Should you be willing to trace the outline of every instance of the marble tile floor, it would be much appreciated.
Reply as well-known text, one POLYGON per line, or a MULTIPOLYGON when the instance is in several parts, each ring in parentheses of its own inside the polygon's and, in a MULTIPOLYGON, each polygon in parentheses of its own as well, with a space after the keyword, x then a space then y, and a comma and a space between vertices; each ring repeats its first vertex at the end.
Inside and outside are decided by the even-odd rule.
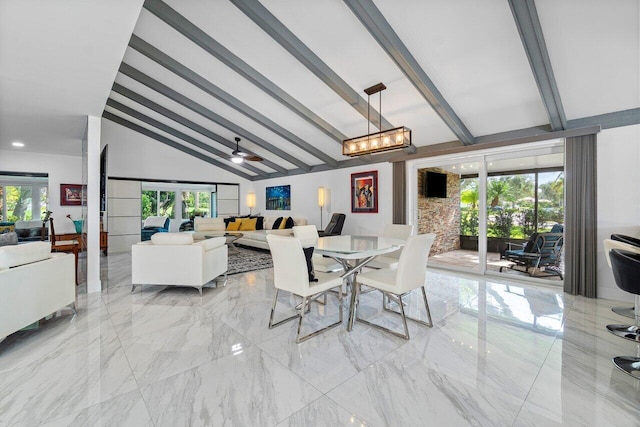
MULTIPOLYGON (((357 322, 351 334, 341 326, 299 345, 295 344, 296 323, 290 322, 269 331, 267 321, 274 290, 272 269, 230 276, 226 287, 205 289, 202 299, 194 288, 143 287, 130 294, 130 255, 117 254, 104 257, 102 276, 105 289, 101 294, 80 293, 78 315, 61 312, 34 330, 17 333, 0 342, 0 426, 86 426, 90 425, 113 426, 465 426, 640 425, 640 382, 615 369, 610 360, 615 355, 635 355, 635 345, 605 332, 605 324, 627 322, 609 310, 617 302, 564 295, 559 288, 484 279, 435 270, 428 270, 428 295, 435 326, 430 329, 410 322, 411 341, 405 341, 357 322)), ((398 319, 381 312, 381 295, 373 292, 362 295, 361 316, 399 328, 398 319)), ((305 329, 332 322, 339 312, 333 297, 326 306, 314 304, 305 329)), ((276 316, 286 316, 298 301, 283 293, 276 316)), ((418 294, 408 299, 409 313, 420 316, 418 294)))

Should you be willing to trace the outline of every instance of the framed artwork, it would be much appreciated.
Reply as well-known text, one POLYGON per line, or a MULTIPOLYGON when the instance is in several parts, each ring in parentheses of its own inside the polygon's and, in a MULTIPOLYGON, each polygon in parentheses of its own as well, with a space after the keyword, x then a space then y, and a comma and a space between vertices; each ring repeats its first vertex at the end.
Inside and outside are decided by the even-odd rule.
POLYGON ((79 206, 85 204, 86 206, 86 193, 82 185, 70 184, 60 184, 60 199, 61 197, 60 206, 79 206))
POLYGON ((291 204, 290 206, 291 196, 290 185, 285 185, 281 186, 266 187, 266 210, 291 210, 291 204))
POLYGON ((352 213, 378 213, 378 192, 377 188, 378 180, 378 171, 370 171, 351 174, 351 209, 352 213))

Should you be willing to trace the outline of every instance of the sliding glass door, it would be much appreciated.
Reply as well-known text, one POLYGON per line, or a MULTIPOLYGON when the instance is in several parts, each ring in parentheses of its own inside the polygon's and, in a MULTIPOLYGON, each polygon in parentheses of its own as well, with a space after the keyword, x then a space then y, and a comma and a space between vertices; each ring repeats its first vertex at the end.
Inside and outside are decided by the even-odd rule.
POLYGON ((412 162, 408 169, 410 173, 409 182, 414 194, 410 195, 411 222, 419 234, 432 233, 437 235, 428 260, 430 266, 491 275, 509 275, 527 280, 560 280, 563 274, 564 172, 564 147, 561 141, 527 144, 527 149, 516 147, 487 150, 474 156, 450 156, 412 162), (541 251, 526 244, 541 235, 550 239, 563 239, 555 245, 556 253, 550 257, 530 255, 541 251), (510 251, 522 251, 522 256, 510 251), (524 253, 525 247, 529 254, 524 253))

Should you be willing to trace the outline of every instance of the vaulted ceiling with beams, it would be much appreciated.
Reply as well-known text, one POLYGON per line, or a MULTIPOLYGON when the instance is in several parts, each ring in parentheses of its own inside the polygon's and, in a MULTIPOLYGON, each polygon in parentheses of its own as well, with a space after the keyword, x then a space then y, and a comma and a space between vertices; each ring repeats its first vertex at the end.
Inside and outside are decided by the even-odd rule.
POLYGON ((334 0, 312 1, 288 0, 145 0, 104 111, 105 118, 245 178, 252 180, 387 161, 399 153, 383 153, 354 158, 343 157, 341 140, 367 134, 367 96, 363 89, 382 81, 388 89, 371 98, 372 129, 406 126, 412 130, 412 145, 404 153, 420 152, 441 144, 474 145, 595 125, 605 128, 640 123, 640 14, 637 0, 521 0, 334 0), (240 137, 240 150, 264 158, 262 162, 231 163, 236 137, 240 137))

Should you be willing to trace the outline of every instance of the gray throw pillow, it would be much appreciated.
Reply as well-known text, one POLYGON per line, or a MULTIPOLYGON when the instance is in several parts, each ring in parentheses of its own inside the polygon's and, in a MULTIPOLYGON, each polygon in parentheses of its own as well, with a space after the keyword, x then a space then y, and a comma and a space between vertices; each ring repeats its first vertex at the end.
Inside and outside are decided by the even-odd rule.
POLYGON ((10 232, 6 233, 0 234, 0 246, 15 245, 19 244, 18 243, 18 236, 16 232, 10 232))

